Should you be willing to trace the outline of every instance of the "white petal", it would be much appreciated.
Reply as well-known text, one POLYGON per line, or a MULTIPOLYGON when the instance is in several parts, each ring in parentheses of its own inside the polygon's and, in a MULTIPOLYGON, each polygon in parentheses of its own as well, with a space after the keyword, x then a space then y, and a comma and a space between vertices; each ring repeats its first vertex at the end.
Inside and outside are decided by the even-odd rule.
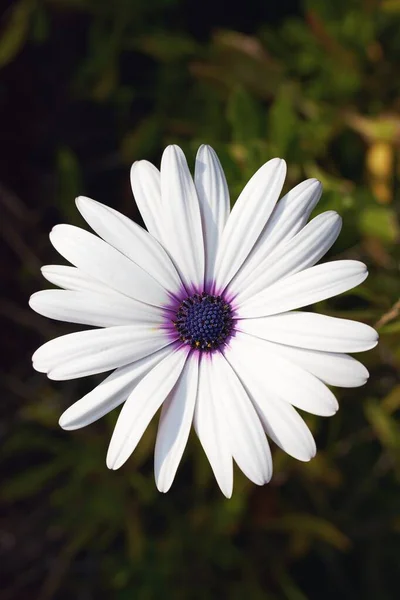
POLYGON ((339 260, 314 266, 277 282, 263 292, 244 302, 239 307, 238 313, 241 318, 251 318, 276 314, 300 308, 340 294, 355 287, 364 281, 368 275, 367 267, 362 262, 351 260, 339 260))
POLYGON ((229 214, 230 208, 229 192, 225 176, 217 155, 211 147, 206 145, 201 145, 196 156, 195 171, 195 184, 199 201, 203 228, 205 255, 205 281, 208 282, 212 280, 215 261, 220 238, 229 214))
POLYGON ((172 484, 187 442, 193 418, 198 386, 198 353, 191 353, 178 380, 162 407, 155 448, 155 475, 157 487, 161 492, 167 492, 172 484))
POLYGON ((166 358, 155 366, 140 382, 124 404, 117 421, 110 443, 107 455, 107 466, 111 469, 117 469, 123 465, 132 453, 154 415, 170 392, 182 372, 190 348, 180 347, 171 352, 166 358))
POLYGON ((272 159, 259 169, 246 185, 236 202, 230 214, 221 238, 216 260, 215 271, 215 278, 216 290, 223 291, 243 263, 256 242, 261 232, 273 210, 282 188, 286 173, 286 163, 280 159, 272 159))
POLYGON ((347 354, 328 352, 324 352, 288 346, 275 343, 274 348, 277 352, 300 367, 308 371, 320 379, 326 384, 341 387, 358 387, 364 385, 368 379, 369 375, 368 371, 363 364, 347 354))
POLYGON ((60 426, 66 430, 75 430, 86 426, 92 423, 111 411, 124 402, 142 378, 162 360, 171 353, 171 348, 168 346, 160 350, 135 362, 117 369, 109 376, 90 392, 72 405, 61 415, 59 422, 60 426))
POLYGON ((244 319, 238 322, 237 328, 246 333, 271 341, 298 347, 331 352, 359 352, 366 351, 376 346, 378 339, 378 333, 371 327, 359 322, 308 312, 290 312, 272 316, 250 319, 244 319))
POLYGON ((166 320, 163 310, 135 300, 119 294, 102 294, 86 291, 82 292, 66 290, 43 290, 32 295, 29 302, 30 307, 38 313, 50 318, 67 322, 76 323, 100 327, 105 327, 138 323, 162 324, 166 320))
POLYGON ((229 432, 226 421, 226 415, 221 400, 220 395, 223 390, 216 390, 213 365, 211 357, 203 355, 200 360, 199 371, 199 384, 194 419, 195 429, 222 492, 228 498, 232 496, 233 482, 233 469, 232 456, 230 448, 229 432))
POLYGON ((248 257, 242 266, 236 277, 242 281, 248 278, 256 267, 268 257, 270 253, 280 246, 284 242, 289 240, 301 230, 307 222, 310 215, 321 197, 322 187, 319 181, 315 179, 309 179, 299 184, 285 195, 276 205, 266 225, 248 257))
POLYGON ((131 180, 131 185, 135 200, 144 222, 150 234, 161 243, 163 238, 163 217, 161 199, 161 193, 160 172, 154 165, 147 161, 143 160, 133 163, 130 174, 131 180))
POLYGON ((97 292, 105 295, 108 294, 121 296, 121 294, 112 289, 108 286, 96 280, 86 273, 75 267, 60 265, 48 265, 41 268, 42 275, 50 282, 60 287, 68 290, 83 291, 97 292))
POLYGON ((249 276, 244 282, 238 281, 228 288, 235 296, 236 302, 240 303, 262 291, 277 281, 312 266, 324 256, 336 240, 341 230, 342 220, 340 216, 333 211, 328 211, 317 216, 290 240, 282 244, 265 259, 249 276))
POLYGON ((212 355, 214 385, 219 392, 219 401, 222 402, 229 431, 230 446, 232 455, 239 467, 249 479, 258 485, 263 485, 271 479, 272 473, 272 458, 267 439, 259 418, 254 407, 236 374, 222 354, 218 352, 212 355))
POLYGON ((102 239, 115 248, 144 270, 166 289, 172 292, 181 291, 182 283, 176 270, 171 260, 161 245, 147 232, 128 218, 115 210, 107 206, 82 196, 76 199, 77 206, 82 215, 90 226, 102 239))
POLYGON ((164 331, 148 325, 120 326, 77 332, 62 336, 45 343, 34 354, 32 358, 34 368, 41 372, 46 372, 49 378, 56 380, 71 379, 103 372, 125 365, 150 354, 169 344, 171 340, 169 335, 164 331))
POLYGON ((308 461, 315 455, 316 449, 314 440, 306 424, 290 403, 284 402, 269 388, 265 386, 265 382, 260 373, 255 367, 251 357, 246 353, 245 348, 238 347, 234 351, 232 347, 227 349, 225 355, 241 380, 255 407, 267 434, 277 445, 290 455, 299 460, 308 461))
POLYGON ((289 403, 310 413, 322 416, 331 416, 338 410, 338 403, 332 392, 318 379, 308 372, 289 361, 282 355, 275 352, 275 344, 238 332, 224 352, 230 362, 230 356, 238 355, 238 359, 246 363, 263 383, 265 394, 289 403))
POLYGON ((53 228, 49 238, 56 250, 70 262, 88 274, 123 294, 141 301, 158 306, 166 305, 170 301, 170 297, 166 290, 145 271, 114 248, 96 236, 78 227, 67 225, 58 225, 53 228))
POLYGON ((164 238, 163 243, 177 267, 182 279, 188 290, 202 288, 204 281, 204 250, 200 208, 195 186, 182 150, 177 146, 168 146, 163 154, 161 164, 161 183, 162 203, 164 207, 165 225, 169 236, 164 238))
POLYGON ((292 405, 282 402, 272 396, 268 396, 268 400, 258 395, 256 401, 260 417, 267 434, 278 446, 288 454, 298 460, 306 462, 310 461, 316 454, 316 444, 311 432, 305 422, 292 405))

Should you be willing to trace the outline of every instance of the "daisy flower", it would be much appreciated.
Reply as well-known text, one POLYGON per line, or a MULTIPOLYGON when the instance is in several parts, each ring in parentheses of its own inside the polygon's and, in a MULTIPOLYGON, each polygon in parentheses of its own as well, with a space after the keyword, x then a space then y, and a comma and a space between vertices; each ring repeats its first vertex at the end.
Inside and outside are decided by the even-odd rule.
POLYGON ((296 408, 321 416, 332 416, 339 406, 329 386, 354 387, 364 385, 369 375, 365 367, 346 353, 365 351, 377 345, 377 333, 368 325, 298 309, 344 292, 362 283, 368 275, 365 264, 354 260, 341 260, 315 265, 333 245, 341 229, 341 219, 335 211, 327 211, 307 222, 321 195, 321 184, 313 178, 302 182, 278 201, 286 174, 285 161, 276 158, 263 165, 248 182, 231 210, 226 178, 214 150, 201 145, 196 158, 194 180, 180 147, 170 145, 163 154, 160 171, 147 161, 135 162, 130 173, 133 193, 148 231, 113 209, 83 196, 75 200, 79 211, 97 235, 68 224, 56 225, 49 236, 54 247, 72 266, 44 266, 43 277, 60 288, 42 291, 32 295, 29 305, 40 314, 54 319, 96 327, 56 338, 44 344, 33 354, 33 367, 54 380, 67 380, 115 370, 100 384, 64 412, 59 423, 66 431, 85 427, 123 403, 106 456, 109 469, 117 469, 127 461, 156 412, 161 408, 155 448, 155 478, 158 489, 165 493, 172 484, 193 424, 222 492, 230 498, 233 485, 233 459, 249 479, 260 486, 271 479, 273 462, 267 436, 288 454, 304 462, 316 455, 314 438, 296 408))

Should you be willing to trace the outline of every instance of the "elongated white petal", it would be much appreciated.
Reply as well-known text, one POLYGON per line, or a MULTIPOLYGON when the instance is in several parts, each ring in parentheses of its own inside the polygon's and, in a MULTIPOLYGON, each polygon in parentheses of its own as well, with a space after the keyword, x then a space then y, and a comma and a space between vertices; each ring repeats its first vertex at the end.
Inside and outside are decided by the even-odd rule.
POLYGON ((203 236, 199 203, 195 186, 182 150, 177 146, 172 145, 166 148, 163 154, 161 164, 161 184, 162 202, 165 208, 166 228, 169 235, 164 238, 164 244, 174 262, 187 289, 202 287, 204 282, 204 251, 203 236))
POLYGON ((258 485, 262 485, 270 480, 272 475, 272 458, 267 439, 259 418, 253 405, 235 372, 221 353, 212 354, 213 374, 213 381, 218 393, 218 400, 222 402, 228 427, 231 453, 239 467, 249 479, 258 485))
POLYGON ((338 410, 338 403, 332 392, 318 379, 305 370, 290 362, 282 355, 275 352, 275 344, 238 332, 231 341, 228 348, 224 352, 228 359, 232 356, 238 355, 238 360, 243 360, 247 355, 247 360, 253 371, 259 373, 258 377, 262 382, 266 394, 282 400, 310 413, 322 416, 331 416, 338 410))
POLYGON ((223 232, 217 255, 215 269, 215 286, 218 291, 223 290, 234 276, 245 260, 253 247, 272 212, 283 185, 286 173, 286 163, 280 159, 272 159, 259 169, 246 185, 236 202, 230 214, 223 232))
POLYGON ((311 373, 329 385, 349 388, 363 386, 368 379, 369 375, 368 371, 363 364, 347 354, 329 352, 325 352, 300 348, 274 343, 274 350, 295 364, 311 373))
POLYGON ((49 378, 57 380, 70 379, 86 376, 107 371, 127 364, 144 357, 160 349, 170 343, 170 337, 166 332, 148 325, 133 325, 129 326, 119 326, 73 333, 56 338, 42 345, 34 354, 32 358, 34 368, 41 372, 46 372, 49 378))
POLYGON ((251 318, 271 315, 294 310, 337 295, 355 287, 364 281, 368 275, 367 267, 362 262, 351 260, 339 260, 311 267, 277 282, 264 291, 245 301, 239 306, 238 313, 241 318, 251 318))
POLYGON ((372 327, 359 322, 308 312, 290 312, 277 315, 252 319, 244 319, 238 323, 238 328, 242 331, 267 340, 298 347, 331 352, 360 352, 368 350, 376 346, 378 339, 378 335, 372 327))
POLYGON ((95 279, 86 273, 75 267, 60 265, 46 265, 41 268, 42 275, 51 283, 67 290, 84 291, 94 292, 106 295, 121 296, 121 294, 103 283, 95 279))
POLYGON ((162 243, 164 233, 163 228, 163 215, 161 197, 160 171, 148 161, 142 160, 136 162, 132 165, 130 174, 132 190, 135 198, 136 203, 149 233, 156 239, 162 243))
POLYGON ((223 390, 216 391, 213 364, 210 356, 204 355, 200 359, 198 393, 194 417, 194 427, 222 492, 226 497, 231 498, 233 486, 233 466, 230 445, 230 437, 226 419, 225 411, 220 398, 220 394, 223 390))
POLYGON ((138 300, 157 306, 164 306, 170 301, 170 297, 166 290, 145 271, 103 240, 84 230, 74 226, 66 225, 59 225, 54 227, 50 235, 50 240, 58 252, 71 263, 100 281, 123 294, 138 300))
POLYGON ((75 430, 86 426, 92 423, 111 411, 124 402, 142 378, 162 360, 171 353, 171 347, 168 346, 160 350, 135 362, 117 369, 90 392, 72 405, 61 415, 59 422, 60 426, 66 430, 75 430))
POLYGON ((82 196, 76 199, 77 206, 82 215, 90 226, 102 239, 115 248, 149 274, 164 288, 172 292, 179 292, 182 287, 182 283, 176 270, 171 260, 163 248, 154 237, 128 218, 115 210, 107 206, 82 196))
POLYGON ((228 289, 236 296, 235 300, 239 303, 265 290, 271 285, 277 281, 312 266, 324 256, 336 240, 341 230, 342 220, 338 214, 333 211, 328 211, 317 216, 290 240, 282 244, 265 259, 251 274, 245 282, 238 282, 228 289))
POLYGON ((157 487, 161 492, 167 492, 172 484, 187 442, 193 418, 198 386, 198 353, 192 353, 186 362, 180 377, 162 406, 155 448, 155 476, 157 487))
POLYGON ((86 291, 82 292, 66 290, 43 290, 32 295, 29 302, 30 307, 38 313, 44 316, 57 320, 100 327, 106 327, 120 325, 128 325, 136 323, 161 324, 166 320, 162 309, 143 303, 119 294, 109 295, 86 291))
POLYGON ((315 179, 309 179, 302 182, 288 192, 276 205, 265 227, 259 237, 251 252, 242 266, 236 277, 242 281, 247 280, 256 267, 266 259, 270 253, 280 246, 283 243, 289 240, 301 230, 307 222, 312 211, 315 207, 319 200, 322 192, 322 187, 319 181, 315 179))
POLYGON ((190 348, 180 347, 171 352, 167 357, 156 365, 140 382, 128 398, 121 410, 110 443, 107 455, 107 466, 111 469, 117 469, 123 465, 132 453, 151 420, 177 381, 184 367, 190 348))
POLYGON ((195 184, 199 201, 202 221, 204 239, 205 259, 205 281, 209 283, 212 279, 218 245, 223 230, 229 214, 230 208, 229 192, 225 176, 217 155, 211 147, 206 145, 201 145, 196 156, 195 171, 195 184))
POLYGON ((254 405, 268 436, 281 448, 288 454, 301 461, 308 461, 315 455, 316 449, 314 440, 307 426, 291 404, 283 401, 274 392, 272 388, 265 386, 265 380, 252 361, 246 351, 246 347, 238 345, 233 350, 233 346, 226 349, 225 355, 242 382, 254 405))
POLYGON ((287 403, 279 402, 281 401, 270 395, 267 402, 262 396, 257 395, 256 400, 260 416, 267 435, 283 450, 288 454, 298 460, 306 462, 310 461, 316 454, 316 444, 311 432, 302 418, 297 412, 293 406, 287 403))

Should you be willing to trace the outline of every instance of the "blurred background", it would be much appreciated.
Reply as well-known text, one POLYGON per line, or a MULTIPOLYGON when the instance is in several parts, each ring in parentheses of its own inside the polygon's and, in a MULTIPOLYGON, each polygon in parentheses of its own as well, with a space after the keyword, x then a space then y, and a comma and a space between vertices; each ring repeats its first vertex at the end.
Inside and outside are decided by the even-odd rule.
POLYGON ((1 600, 188 599, 220 598, 262 600, 386 600, 398 598, 400 542, 400 437, 397 417, 400 407, 399 201, 400 161, 400 0, 297 0, 231 2, 212 0, 17 0, 3 7, 0 25, 0 193, 2 233, 1 276, 2 285, 1 504, 0 530, 1 600), (367 262, 371 276, 359 289, 315 306, 318 312, 361 320, 377 327, 382 338, 379 347, 361 356, 372 375, 366 387, 336 391, 342 409, 332 419, 306 417, 320 448, 316 459, 304 465, 273 447, 275 472, 272 483, 259 489, 237 472, 233 498, 228 501, 220 493, 196 437, 192 437, 172 490, 166 495, 157 493, 152 475, 156 419, 127 464, 118 473, 106 470, 105 456, 116 413, 81 431, 64 432, 57 426, 61 412, 95 385, 102 376, 56 383, 31 370, 31 354, 43 341, 78 328, 44 319, 27 308, 29 294, 47 286, 39 271, 41 265, 62 262, 49 244, 48 231, 59 221, 83 225, 73 202, 82 193, 104 202, 142 223, 129 189, 130 163, 143 157, 158 164, 164 145, 181 144, 192 164, 199 143, 209 143, 216 149, 225 168, 233 201, 251 174, 265 161, 277 155, 289 162, 287 189, 307 177, 319 177, 325 190, 317 211, 336 209, 344 218, 343 232, 327 258, 356 258, 367 262))

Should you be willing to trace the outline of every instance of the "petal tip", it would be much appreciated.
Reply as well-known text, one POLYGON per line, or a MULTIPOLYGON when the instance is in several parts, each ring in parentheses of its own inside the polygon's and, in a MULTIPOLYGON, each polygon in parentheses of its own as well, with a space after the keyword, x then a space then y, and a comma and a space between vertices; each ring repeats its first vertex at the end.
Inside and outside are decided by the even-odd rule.
POLYGON ((170 482, 164 479, 158 478, 160 479, 156 480, 156 486, 159 492, 164 494, 168 492, 170 490, 172 483, 172 481, 170 481, 170 482))
POLYGON ((77 429, 76 425, 75 427, 73 422, 72 418, 68 416, 69 409, 67 409, 60 417, 58 423, 60 427, 64 430, 68 430, 66 431, 77 429))
POLYGON ((279 157, 276 157, 264 164, 266 165, 275 167, 277 170, 281 170, 285 172, 286 174, 287 168, 287 164, 285 160, 279 157))
POLYGON ((28 300, 28 304, 31 309, 36 310, 35 307, 35 299, 37 296, 38 292, 35 292, 30 296, 28 300))
POLYGON ((180 158, 185 158, 185 156, 183 150, 176 144, 171 144, 166 147, 163 153, 162 158, 162 159, 170 157, 175 159, 180 158))
POLYGON ((221 489, 221 490, 223 494, 228 500, 231 499, 233 490, 227 490, 221 489))
POLYGON ((80 211, 94 202, 95 201, 85 196, 79 195, 81 196, 76 197, 75 199, 75 203, 79 211, 80 211))
POLYGON ((109 470, 117 470, 118 468, 116 458, 114 454, 110 455, 108 452, 106 459, 106 465, 109 470))
POLYGON ((198 149, 197 154, 197 158, 199 158, 204 152, 205 154, 209 153, 213 155, 215 155, 216 154, 214 150, 210 145, 206 144, 201 144, 198 149))

